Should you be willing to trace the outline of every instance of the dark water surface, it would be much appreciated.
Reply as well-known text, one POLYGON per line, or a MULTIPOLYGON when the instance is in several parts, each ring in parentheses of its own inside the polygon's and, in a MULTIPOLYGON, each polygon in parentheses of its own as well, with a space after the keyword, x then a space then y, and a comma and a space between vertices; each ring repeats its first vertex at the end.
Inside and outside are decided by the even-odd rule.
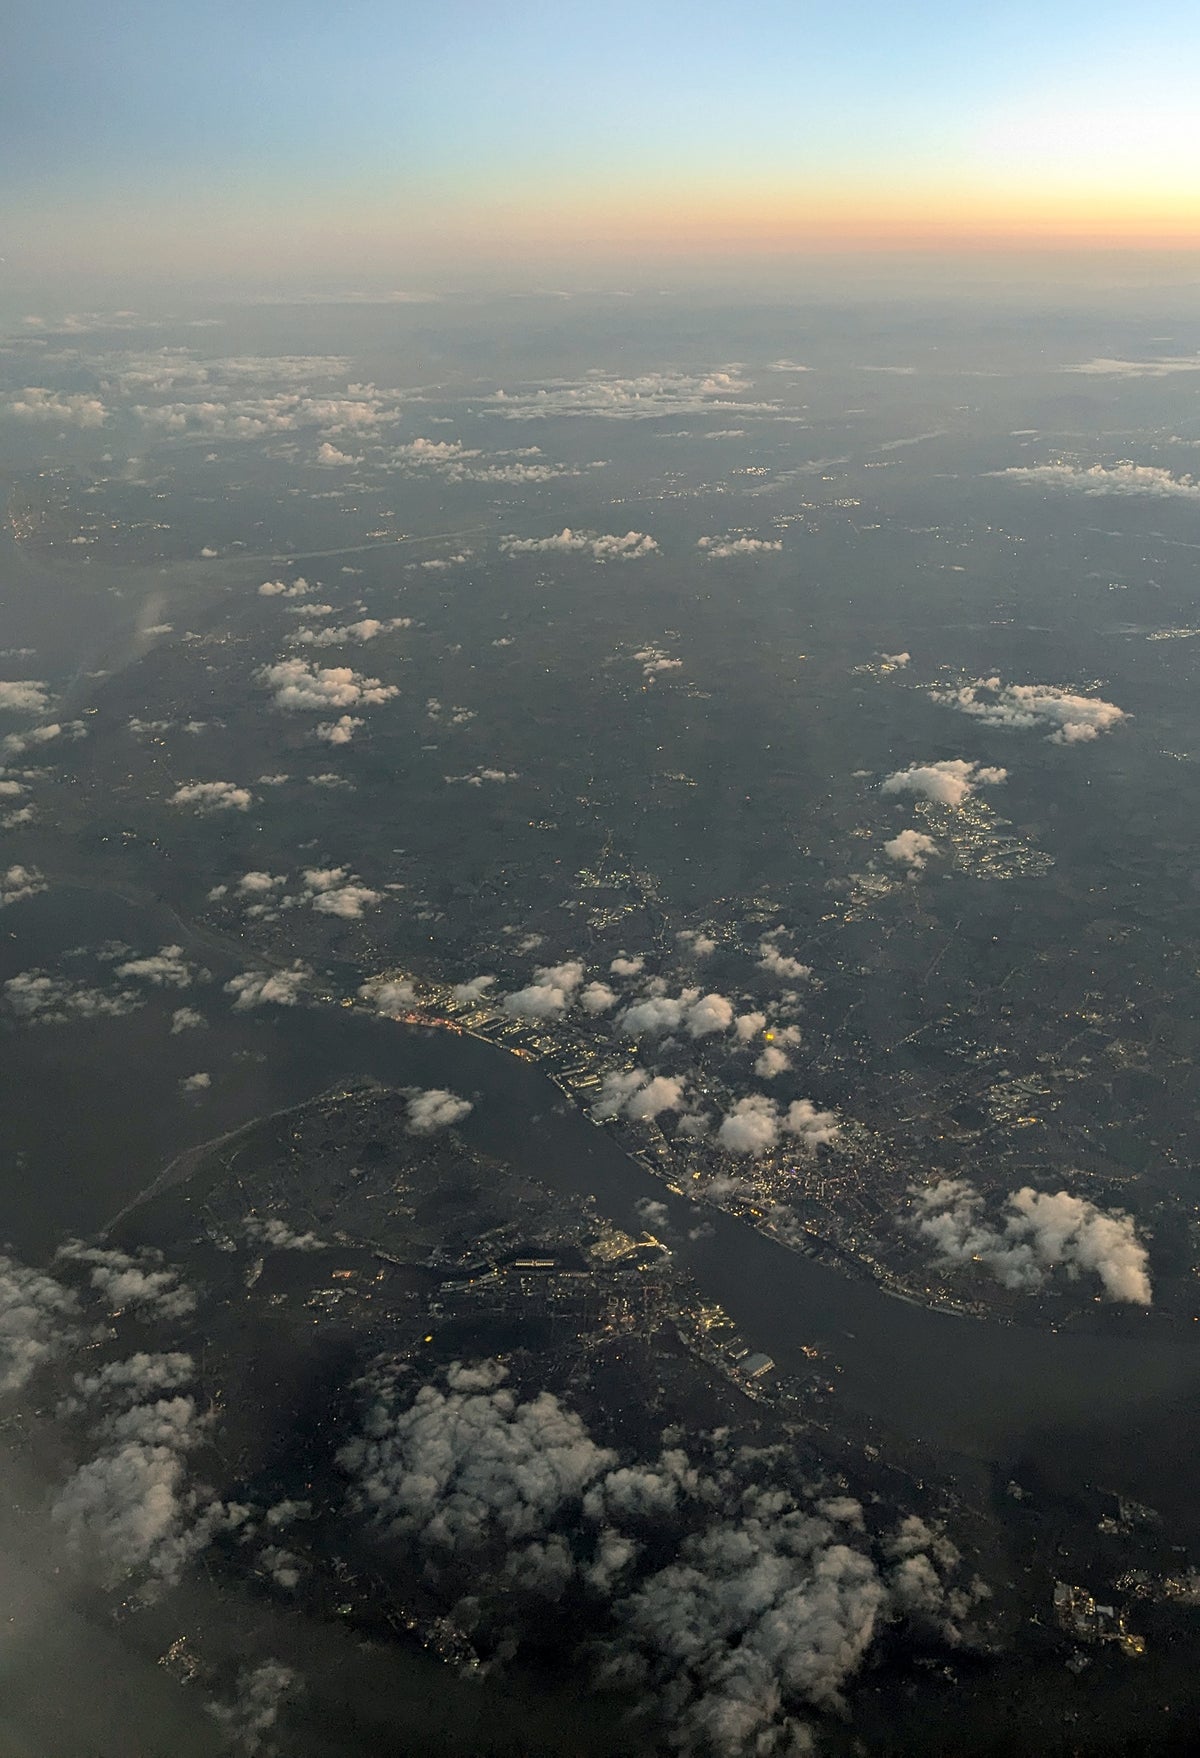
MULTIPOLYGON (((787 1249, 734 1219, 672 1197, 559 1093, 540 1070, 483 1041, 329 1006, 233 1013, 216 987, 235 965, 192 945, 212 969, 214 983, 153 998, 129 1018, 7 1032, 0 1047, 0 1164, 4 1169, 2 1236, 21 1254, 44 1256, 66 1232, 94 1232, 141 1192, 179 1151, 348 1079, 451 1088, 477 1101, 462 1133, 474 1147, 509 1160, 552 1186, 590 1195, 617 1224, 636 1228, 639 1199, 667 1201, 677 1255, 694 1271, 704 1293, 725 1305, 752 1343, 803 1373, 803 1345, 825 1347, 838 1365, 837 1399, 904 1439, 1008 1469, 1024 1458, 1062 1487, 1085 1480, 1125 1491, 1167 1512, 1182 1534, 1200 1526, 1177 1461, 1200 1446, 1200 1330, 1132 1309, 1098 1310, 1099 1327, 1089 1333, 1039 1330, 924 1309, 787 1249), (212 1022, 206 1030, 168 1035, 169 1012, 183 1002, 200 1007, 212 1022), (197 1069, 212 1073, 212 1089, 198 1101, 182 1098, 178 1082, 197 1069), (704 1214, 712 1235, 690 1243, 685 1235, 704 1214)), ((65 888, 10 910, 11 935, 0 944, 0 976, 46 962, 77 940, 127 939, 142 949, 179 936, 180 926, 156 907, 65 888)))

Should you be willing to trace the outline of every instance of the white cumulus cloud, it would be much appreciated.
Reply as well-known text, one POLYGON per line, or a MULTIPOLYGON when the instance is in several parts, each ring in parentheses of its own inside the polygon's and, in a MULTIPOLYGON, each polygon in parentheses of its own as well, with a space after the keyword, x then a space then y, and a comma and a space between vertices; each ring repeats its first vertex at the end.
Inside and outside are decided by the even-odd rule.
POLYGON ((52 1277, 24 1265, 9 1256, 0 1254, 0 1394, 19 1391, 42 1365, 64 1354, 83 1336, 82 1316, 76 1294, 52 1277))
POLYGON ((460 1002, 476 1002, 484 998, 487 991, 497 982, 493 975, 479 975, 453 986, 451 992, 454 999, 460 1002))
POLYGON ((4 981, 4 999, 10 1011, 20 1019, 36 1024, 61 1024, 71 1019, 89 1020, 120 1017, 135 1011, 143 1004, 141 996, 134 989, 104 990, 32 968, 4 981))
POLYGON ((333 709, 349 709, 364 705, 374 706, 392 699, 399 694, 397 686, 385 685, 377 678, 366 677, 349 667, 321 667, 297 658, 284 660, 265 667, 258 674, 265 686, 272 691, 275 706, 283 710, 327 712, 333 709))
POLYGON ((731 1153, 758 1157, 774 1148, 782 1135, 794 1138, 803 1150, 810 1152, 833 1141, 837 1136, 839 1125, 835 1112, 818 1110, 808 1099, 793 1101, 784 1112, 773 1099, 761 1094, 751 1094, 737 1101, 718 1129, 717 1141, 731 1153))
POLYGON ((1181 356, 1163 356, 1135 361, 1108 357, 1096 357, 1086 362, 1064 367, 1063 371, 1086 376, 1125 378, 1159 378, 1182 372, 1200 372, 1200 354, 1181 356))
POLYGON ((665 1112, 681 1110, 686 1102, 684 1082, 676 1077, 654 1076, 638 1067, 627 1071, 612 1071, 602 1079, 600 1091, 592 1107, 592 1115, 598 1120, 608 1120, 623 1115, 634 1120, 650 1120, 665 1112))
POLYGON ((514 536, 501 537, 500 544, 501 551, 508 554, 557 552, 589 553, 596 561, 626 560, 642 558, 658 550, 658 543, 647 534, 630 531, 621 536, 580 531, 565 527, 559 533, 541 539, 521 539, 514 536))
MULTIPOLYGON (((299 1695, 304 1683, 296 1670, 273 1658, 241 1671, 233 1700, 229 1702, 214 1701, 207 1705, 208 1711, 220 1725, 231 1748, 246 1754, 251 1758, 263 1748, 264 1739, 278 1723, 281 1708, 288 1697, 299 1695)), ((297 1582, 287 1577, 295 1573, 277 1562, 272 1572, 281 1585, 292 1586, 297 1582)), ((285 1558, 288 1553, 279 1551, 276 1558, 285 1558)))
POLYGON ((186 960, 181 946, 172 944, 163 947, 155 954, 127 960, 115 965, 115 975, 121 978, 143 981, 157 987, 187 988, 192 982, 192 971, 186 960))
POLYGON ((719 368, 703 373, 651 372, 631 377, 612 376, 597 369, 576 380, 562 380, 515 390, 499 390, 491 400, 497 413, 513 420, 573 416, 623 420, 651 419, 723 410, 732 415, 777 414, 775 403, 753 403, 741 400, 751 383, 736 371, 719 368))
POLYGON ((323 441, 317 449, 316 460, 320 465, 333 467, 358 465, 363 461, 361 457, 357 457, 346 453, 340 450, 328 441, 323 441))
POLYGON ((104 424, 109 413, 101 399, 82 393, 67 394, 40 387, 26 387, 18 396, 5 405, 7 413, 23 419, 58 423, 92 429, 104 424))
POLYGON ((797 981, 804 980, 812 975, 812 968, 798 960, 793 956, 782 952, 777 943, 779 937, 787 931, 780 926, 761 938, 759 944, 759 967, 770 974, 786 980, 797 981))
POLYGON ((298 627, 290 638, 295 644, 319 647, 334 646, 368 642, 388 633, 411 626, 412 619, 407 617, 395 617, 389 619, 363 618, 354 623, 337 626, 330 625, 315 629, 304 626, 298 627))
POLYGON ((237 889, 239 893, 257 897, 266 896, 283 887, 286 882, 286 875, 273 875, 266 871, 252 870, 243 875, 237 882, 237 889))
POLYGON ((351 876, 346 867, 323 869, 311 868, 303 870, 303 878, 305 899, 315 911, 345 919, 360 919, 365 908, 374 906, 383 901, 383 894, 363 884, 351 876))
POLYGON ((1052 742, 1064 744, 1090 742, 1128 718, 1119 706, 1095 696, 1080 695, 1055 685, 1004 685, 997 676, 968 682, 950 691, 935 691, 932 697, 990 725, 1019 729, 1045 729, 1052 742))
POLYGON ((916 873, 923 870, 928 860, 937 853, 937 844, 934 838, 925 833, 909 827, 884 843, 884 853, 892 860, 907 867, 910 873, 916 873))
POLYGON ((188 1316, 195 1308, 196 1296, 182 1283, 178 1269, 165 1263, 161 1253, 149 1247, 142 1247, 133 1255, 116 1248, 92 1247, 71 1239, 58 1249, 56 1262, 88 1268, 91 1286, 113 1314, 128 1309, 140 1317, 171 1320, 188 1316))
POLYGON ((997 785, 1007 780, 1007 772, 1004 768, 984 767, 977 762, 961 759, 950 759, 924 764, 914 764, 903 770, 892 773, 882 782, 882 792, 890 794, 910 793, 950 807, 960 807, 981 786, 997 785))
POLYGON ((712 559, 725 559, 782 551, 782 540, 771 540, 740 536, 728 536, 724 537, 706 536, 698 540, 697 547, 705 552, 712 559))
POLYGON ((1175 476, 1165 468, 1124 461, 1110 467, 1097 464, 1086 467, 1065 463, 1010 468, 989 474, 1026 486, 1043 487, 1089 496, 1134 496, 1160 498, 1200 499, 1200 482, 1189 476, 1175 476))
POLYGON ((494 1531, 510 1543, 526 1540, 541 1530, 566 1502, 581 1496, 599 1474, 617 1462, 615 1453, 595 1446, 580 1418, 546 1391, 524 1402, 504 1386, 505 1369, 497 1364, 483 1363, 471 1368, 456 1364, 446 1372, 446 1390, 424 1386, 406 1411, 398 1411, 382 1396, 369 1414, 364 1437, 343 1449, 339 1459, 356 1481, 359 1505, 387 1530, 434 1549, 477 1543, 494 1531))
POLYGON ((316 738, 335 746, 341 746, 352 742, 355 733, 366 724, 363 718, 343 714, 336 721, 319 723, 315 729, 316 738))
POLYGON ((429 1135, 450 1127, 462 1120, 473 1110, 472 1102, 446 1089, 428 1089, 411 1092, 407 1101, 407 1127, 412 1134, 429 1135))
POLYGON ((265 1216, 247 1215, 243 1220, 243 1229, 248 1240, 274 1250, 295 1251, 305 1253, 326 1249, 325 1242, 311 1232, 298 1233, 279 1216, 265 1216))
POLYGON ((22 733, 13 733, 0 740, 0 756, 7 757, 18 756, 61 738, 81 739, 87 736, 86 724, 81 720, 63 723, 53 722, 31 728, 22 733))
POLYGON ((282 580, 264 581, 258 588, 258 595, 266 597, 304 598, 311 593, 312 588, 305 578, 300 577, 290 584, 282 580))
POLYGON ((50 706, 46 683, 33 680, 0 680, 0 711, 34 715, 44 714, 50 706))
POLYGON ((677 996, 670 996, 656 980, 648 992, 625 1008, 618 1018, 618 1025, 625 1034, 632 1037, 670 1032, 682 1028, 694 1039, 727 1031, 733 1026, 735 1011, 730 999, 714 992, 702 994, 698 988, 683 988, 677 996))
POLYGON ((1147 1253, 1128 1214, 1118 1210, 1107 1211, 1064 1190, 1046 1194, 1026 1186, 1008 1196, 1000 1213, 988 1215, 979 1192, 964 1180, 949 1179, 914 1192, 916 1232, 934 1246, 942 1262, 956 1264, 979 1261, 1007 1288, 1032 1291, 1040 1289, 1057 1267, 1073 1279, 1085 1272, 1096 1274, 1106 1295, 1114 1301, 1149 1306, 1152 1300, 1147 1253))
POLYGON ((193 782, 180 785, 170 797, 169 803, 178 806, 192 806, 199 815, 210 815, 229 810, 247 811, 255 798, 248 789, 227 781, 207 782, 193 782))
POLYGON ((544 1019, 559 1017, 572 1002, 583 981, 584 967, 579 961, 567 961, 555 966, 540 967, 535 970, 533 983, 506 996, 503 1005, 506 1012, 517 1018, 544 1019))
POLYGON ((299 1002, 311 973, 304 964, 296 963, 290 969, 274 971, 248 971, 235 976, 224 985, 225 992, 234 996, 233 1006, 235 1011, 248 1011, 262 1005, 292 1006, 299 1002))
POLYGON ((0 909, 19 902, 48 890, 44 877, 38 869, 14 863, 6 870, 0 870, 0 909))
POLYGON ((598 1015, 609 1011, 616 1005, 617 997, 611 986, 600 981, 593 981, 582 989, 579 999, 584 1011, 593 1015, 598 1015))
POLYGON ((773 1079, 792 1068, 791 1059, 783 1048, 776 1044, 769 1043, 764 1045, 754 1064, 755 1071, 762 1079, 773 1079))
POLYGON ((417 1006, 417 996, 413 984, 408 979, 392 978, 378 978, 369 980, 360 986, 358 993, 361 999, 375 1006, 376 1010, 384 1017, 400 1018, 417 1006))

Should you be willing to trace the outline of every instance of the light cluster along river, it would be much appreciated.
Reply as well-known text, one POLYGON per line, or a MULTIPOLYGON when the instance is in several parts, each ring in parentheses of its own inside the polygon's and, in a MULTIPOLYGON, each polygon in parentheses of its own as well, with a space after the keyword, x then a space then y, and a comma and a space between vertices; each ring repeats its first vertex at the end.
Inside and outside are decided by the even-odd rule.
MULTIPOLYGON (((482 1040, 326 1005, 234 1013, 210 988, 187 994, 208 1016, 208 1029, 169 1036, 166 1018, 182 997, 175 991, 126 1018, 8 1031, 0 1064, 0 1144, 5 1222, 0 1236, 25 1255, 43 1256, 67 1233, 92 1233, 145 1188, 178 1152, 345 1081, 371 1078, 393 1086, 445 1086, 476 1101, 461 1130, 471 1146, 515 1163, 550 1186, 589 1195, 616 1224, 637 1229, 639 1200, 665 1201, 672 1219, 667 1238, 704 1293, 724 1305, 752 1344, 803 1376, 811 1367, 803 1346, 825 1349, 838 1367, 831 1422, 841 1404, 910 1442, 1006 1470, 1026 1459, 1064 1489, 1085 1479, 1159 1506, 1180 1529, 1200 1526, 1179 1460, 1196 1454, 1200 1433, 1200 1327, 1132 1309, 1107 1310, 1095 1331, 1058 1331, 975 1319, 898 1300, 874 1284, 794 1252, 732 1217, 672 1196, 561 1094, 541 1070, 482 1040), (181 1096, 180 1079, 200 1068, 212 1071, 213 1088, 197 1101, 181 1096), (712 1229, 689 1241, 701 1217, 712 1229)), ((15 937, 0 948, 0 977, 43 960, 79 936, 155 945, 172 930, 157 907, 63 887, 12 913, 15 937)))

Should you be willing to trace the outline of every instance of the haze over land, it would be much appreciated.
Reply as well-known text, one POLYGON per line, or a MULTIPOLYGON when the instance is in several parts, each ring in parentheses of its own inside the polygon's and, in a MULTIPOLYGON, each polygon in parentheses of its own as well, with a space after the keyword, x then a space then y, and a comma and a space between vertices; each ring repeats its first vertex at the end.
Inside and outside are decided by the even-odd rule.
MULTIPOLYGON (((694 307, 678 298, 269 307, 36 317, 9 330, 1 411, 9 481, 1 889, 9 1260, 5 1383, 15 1408, 41 1411, 17 1460, 62 1569, 139 1604, 129 1652, 203 1683, 200 1741, 356 1750, 311 1639, 332 1616, 375 1632, 371 1581, 389 1581, 385 1673, 425 1650, 445 1677, 421 1732, 386 1686, 396 1736, 460 1750, 487 1672, 517 1697, 489 1710, 504 1747, 521 1699, 580 1669, 615 1717, 606 1748, 734 1753, 811 1737, 833 1751, 912 1701, 895 1750, 935 1750, 944 1701, 981 1732, 1016 1674, 1036 1718, 1062 1715, 1057 1668, 1076 1650, 1107 1683, 1070 1713, 1136 1722, 1130 1655, 1181 1702, 1192 1588, 1176 1559, 1195 1522, 1187 1489, 1131 1429, 1153 1416, 1189 1431, 1196 1380, 1188 1077, 1194 1021, 1191 445, 1198 439, 1190 319, 1017 317, 971 300, 828 305, 796 299, 694 307), (729 1623, 728 1545, 779 1571, 778 1599, 729 1623), (486 1494, 431 1458, 464 1422, 497 1463, 486 1494), (235 1664, 194 1584, 203 1557, 242 1641, 235 1664), (1053 1523, 1059 1559, 1014 1576, 1001 1557, 1036 1543, 1028 1520, 1053 1523), (700 1671, 677 1645, 697 1592, 715 1621, 700 1671), (308 1385, 327 1416, 280 1422, 280 1389, 308 1385), (1059 1620, 1048 1655, 1022 1635, 1030 1615, 1059 1620), (558 1646, 535 1642, 547 1600, 560 1610, 558 1646), (946 1680, 904 1696, 933 1655, 946 1680), (517 1516, 528 1478, 558 1486, 517 1516)), ((536 1749, 570 1748, 571 1718, 536 1749)))
POLYGON ((1196 1063, 1200 426, 1194 17, 1173 6, 1133 25, 1114 8, 829 16, 801 9, 412 9, 91 12, 23 6, 20 77, 2 121, 10 219, 0 271, 0 1418, 4 1488, 0 1748, 45 1753, 690 1754, 690 1758, 1191 1751, 1197 1714, 1200 1522, 1186 1461, 1200 1445, 1196 1063))

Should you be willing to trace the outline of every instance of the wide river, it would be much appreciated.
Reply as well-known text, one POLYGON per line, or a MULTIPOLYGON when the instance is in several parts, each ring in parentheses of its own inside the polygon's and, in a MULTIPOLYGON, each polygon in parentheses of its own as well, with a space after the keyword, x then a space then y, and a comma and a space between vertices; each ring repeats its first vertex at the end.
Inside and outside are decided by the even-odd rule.
MULTIPOLYGON (((1196 1456, 1200 1438, 1200 1325, 1130 1309, 1097 1308, 1097 1330, 1056 1332, 984 1321, 919 1307, 786 1248, 732 1218, 672 1197, 561 1095, 540 1070, 487 1043, 438 1030, 405 1026, 334 1006, 233 1013, 213 985, 187 994, 210 1019, 208 1029, 169 1036, 166 1017, 182 998, 175 991, 125 1019, 5 1032, 0 1070, 0 1144, 6 1240, 15 1251, 36 1259, 68 1232, 93 1232, 148 1185, 178 1151, 349 1078, 371 1077, 392 1085, 445 1086, 476 1099, 462 1132, 475 1147, 513 1161, 551 1185, 587 1194, 618 1224, 636 1228, 639 1199, 665 1200, 671 1215, 670 1241, 707 1296, 723 1303, 752 1344, 803 1374, 810 1366, 800 1349, 815 1343, 838 1365, 832 1423, 840 1401, 897 1436, 1004 1475, 1024 1460, 1065 1491, 1082 1480, 1121 1490, 1162 1509, 1182 1539, 1200 1526, 1179 1460, 1196 1456), (197 1069, 211 1072, 213 1087, 200 1101, 182 1099, 179 1080, 197 1069), (688 1242, 701 1215, 712 1224, 711 1235, 688 1242)), ((0 942, 0 978, 39 963, 52 967, 71 944, 121 938, 144 950, 180 935, 181 925, 151 906, 63 886, 7 913, 12 932, 0 942)), ((218 947, 193 946, 220 978, 231 968, 218 947)))

